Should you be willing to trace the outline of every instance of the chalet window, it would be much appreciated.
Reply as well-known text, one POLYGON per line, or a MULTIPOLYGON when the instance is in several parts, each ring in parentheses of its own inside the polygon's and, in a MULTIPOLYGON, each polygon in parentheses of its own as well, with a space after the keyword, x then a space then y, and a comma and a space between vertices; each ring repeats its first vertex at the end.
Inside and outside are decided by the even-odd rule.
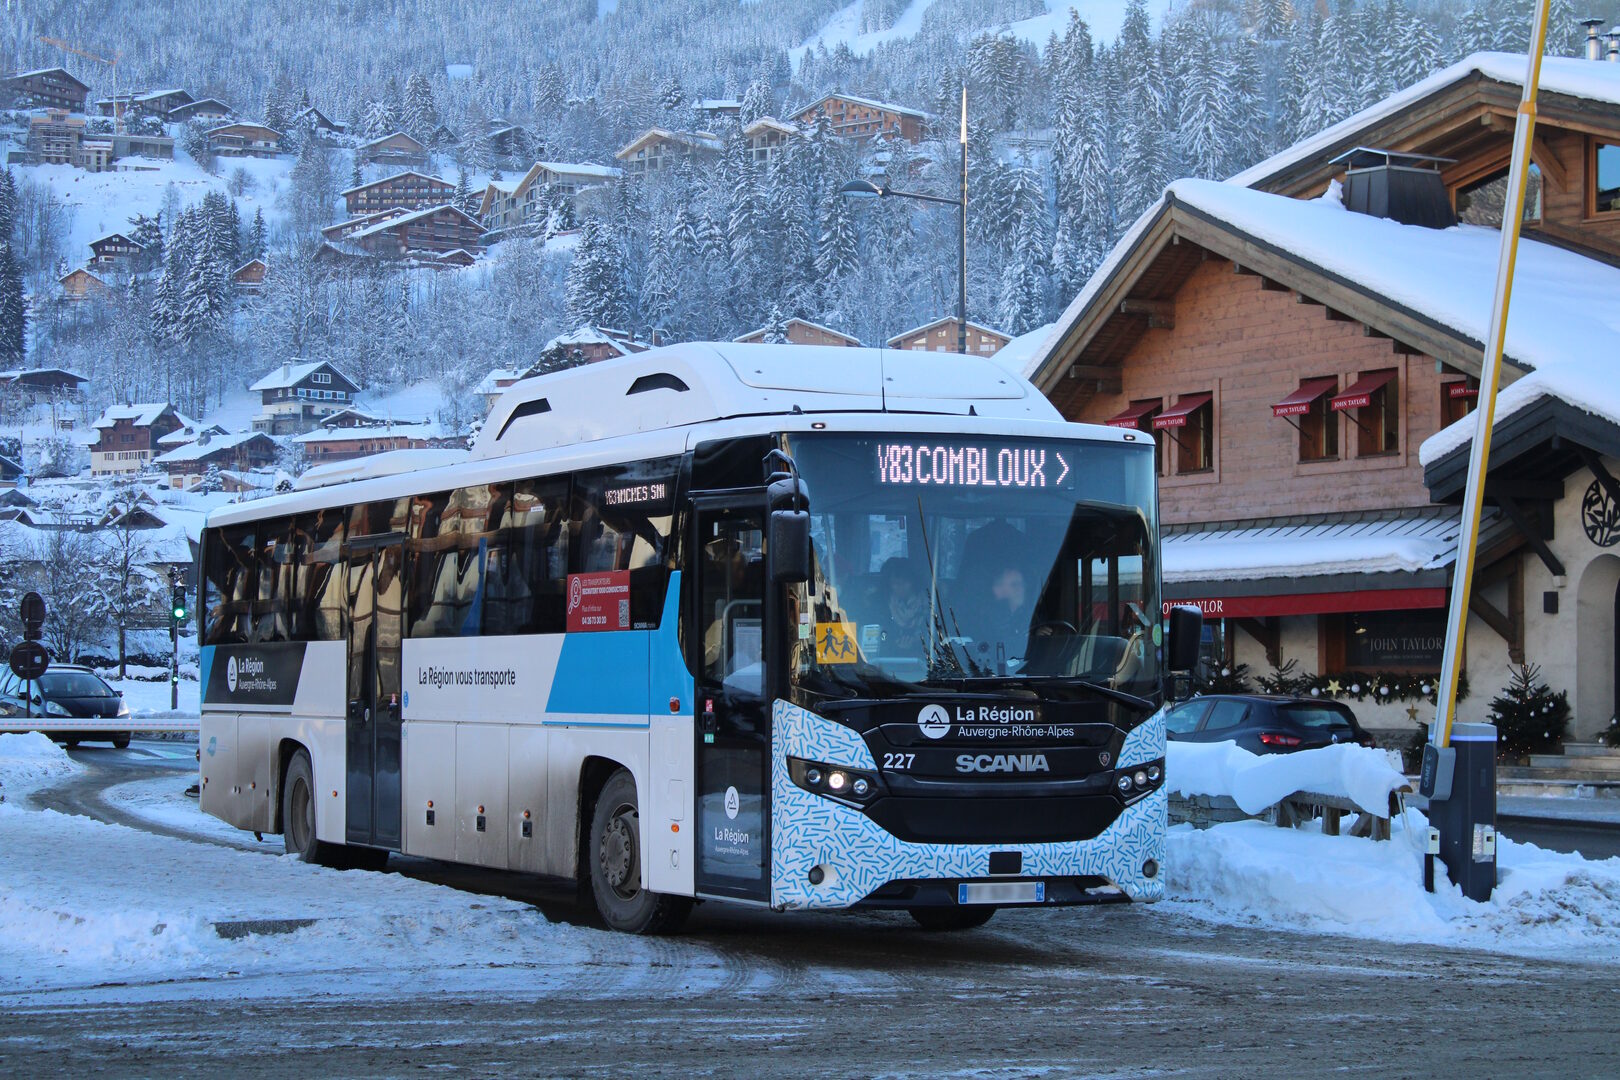
POLYGON ((1479 387, 1479 381, 1471 376, 1466 379, 1443 383, 1440 388, 1441 402, 1441 427, 1447 426, 1472 413, 1477 406, 1479 387))
POLYGON ((1152 420, 1154 432, 1165 432, 1176 445, 1176 474, 1205 472, 1213 469, 1213 395, 1210 391, 1180 395, 1175 403, 1152 420))
MULTIPOLYGON (((1504 168, 1457 189, 1455 196, 1456 210, 1459 222, 1499 228, 1503 219, 1508 187, 1508 170, 1504 168)), ((1540 167, 1532 163, 1529 168, 1528 184, 1525 194, 1522 222, 1539 223, 1542 218, 1543 182, 1540 167)))
POLYGON ((134 436, 132 433, 121 434, 121 442, 126 443, 132 443, 135 441, 134 436))
POLYGON ((1595 140, 1591 144, 1590 164, 1591 189, 1593 193, 1592 213, 1620 212, 1620 144, 1605 143, 1595 140))
POLYGON ((1334 412, 1346 411, 1357 428, 1357 456, 1364 457, 1395 453, 1399 447, 1399 403, 1400 385, 1395 368, 1363 372, 1345 391, 1331 398, 1330 407, 1334 412))

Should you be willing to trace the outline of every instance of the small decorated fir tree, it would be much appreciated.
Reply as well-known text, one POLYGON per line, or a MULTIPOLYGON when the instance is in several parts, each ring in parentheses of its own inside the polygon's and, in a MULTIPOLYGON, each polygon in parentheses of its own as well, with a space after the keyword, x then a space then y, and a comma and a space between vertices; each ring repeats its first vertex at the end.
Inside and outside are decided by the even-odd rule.
POLYGON ((1567 691, 1555 692, 1540 679, 1539 665, 1521 665, 1513 674, 1509 684, 1490 704, 1490 721, 1497 727, 1499 754, 1520 759, 1528 754, 1553 752, 1560 744, 1565 734, 1570 715, 1567 691))

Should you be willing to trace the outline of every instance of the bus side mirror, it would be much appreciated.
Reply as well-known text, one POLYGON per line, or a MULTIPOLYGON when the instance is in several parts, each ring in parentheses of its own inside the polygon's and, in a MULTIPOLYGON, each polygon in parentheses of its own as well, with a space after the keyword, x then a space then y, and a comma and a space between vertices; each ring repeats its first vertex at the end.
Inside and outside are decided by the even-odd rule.
POLYGON ((802 510, 774 510, 769 513, 768 542, 772 581, 777 584, 794 584, 806 582, 810 577, 810 514, 802 510))
POLYGON ((1166 670, 1172 672, 1192 671, 1197 665, 1201 646, 1203 618, 1199 608, 1188 606, 1176 606, 1170 610, 1168 618, 1168 646, 1166 652, 1166 670))

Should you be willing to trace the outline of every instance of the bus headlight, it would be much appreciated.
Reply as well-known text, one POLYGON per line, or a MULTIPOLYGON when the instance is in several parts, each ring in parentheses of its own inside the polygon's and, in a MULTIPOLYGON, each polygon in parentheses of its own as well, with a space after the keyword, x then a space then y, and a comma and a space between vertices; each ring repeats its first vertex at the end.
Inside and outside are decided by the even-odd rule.
POLYGON ((1132 802, 1161 786, 1163 778, 1163 765, 1162 760, 1121 770, 1117 775, 1116 785, 1119 795, 1128 802, 1132 802))
POLYGON ((829 765, 790 757, 788 761, 790 777, 796 786, 819 795, 850 803, 865 803, 881 794, 879 778, 874 774, 842 766, 829 765))

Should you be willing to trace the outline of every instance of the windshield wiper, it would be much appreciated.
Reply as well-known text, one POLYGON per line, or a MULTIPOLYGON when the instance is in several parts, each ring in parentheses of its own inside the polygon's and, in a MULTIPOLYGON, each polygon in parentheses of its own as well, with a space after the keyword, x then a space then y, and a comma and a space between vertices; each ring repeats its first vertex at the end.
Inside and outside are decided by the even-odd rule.
POLYGON ((1161 707, 1150 700, 1103 684, 1080 678, 1061 678, 1054 680, 1064 685, 1085 689, 1115 703, 1124 705, 1148 714, 1156 712, 1161 707))

